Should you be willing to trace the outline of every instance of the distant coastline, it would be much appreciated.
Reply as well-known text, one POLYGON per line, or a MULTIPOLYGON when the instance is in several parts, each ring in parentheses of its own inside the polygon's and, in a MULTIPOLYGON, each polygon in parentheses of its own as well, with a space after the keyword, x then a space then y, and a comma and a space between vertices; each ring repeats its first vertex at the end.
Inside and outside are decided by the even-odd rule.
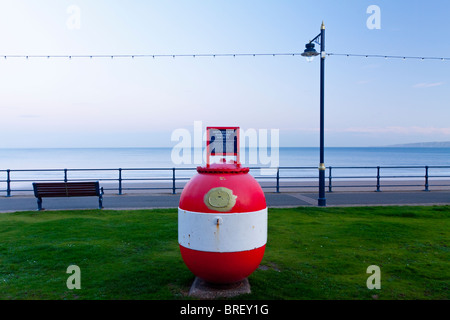
POLYGON ((385 147, 405 148, 450 148, 450 141, 445 141, 447 142, 429 142, 415 143, 401 144, 389 145, 385 147))

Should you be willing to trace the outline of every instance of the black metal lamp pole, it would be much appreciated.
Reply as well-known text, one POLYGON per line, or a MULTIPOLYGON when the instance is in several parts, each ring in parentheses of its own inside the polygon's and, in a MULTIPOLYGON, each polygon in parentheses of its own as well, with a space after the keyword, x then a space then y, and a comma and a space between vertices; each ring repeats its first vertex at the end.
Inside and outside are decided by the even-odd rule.
POLYGON ((321 33, 318 35, 306 45, 306 49, 302 55, 308 59, 311 59, 319 54, 314 48, 314 42, 320 44, 320 111, 320 154, 319 175, 319 189, 318 206, 326 206, 325 187, 325 172, 326 168, 324 162, 324 92, 325 60, 326 56, 325 49, 325 26, 322 21, 321 29, 321 33))

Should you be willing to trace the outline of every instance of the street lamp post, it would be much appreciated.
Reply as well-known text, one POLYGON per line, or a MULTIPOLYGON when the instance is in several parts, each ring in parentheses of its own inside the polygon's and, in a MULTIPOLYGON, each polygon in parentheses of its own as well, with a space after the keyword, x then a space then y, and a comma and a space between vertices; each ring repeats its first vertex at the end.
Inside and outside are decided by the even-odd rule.
POLYGON ((319 54, 314 48, 314 42, 320 45, 320 110, 320 154, 319 175, 319 189, 318 206, 326 206, 325 187, 325 172, 326 168, 324 162, 324 77, 325 73, 324 73, 326 53, 325 52, 325 26, 323 22, 322 22, 320 35, 318 35, 305 46, 306 48, 302 54, 310 62, 314 57, 319 55, 319 54))

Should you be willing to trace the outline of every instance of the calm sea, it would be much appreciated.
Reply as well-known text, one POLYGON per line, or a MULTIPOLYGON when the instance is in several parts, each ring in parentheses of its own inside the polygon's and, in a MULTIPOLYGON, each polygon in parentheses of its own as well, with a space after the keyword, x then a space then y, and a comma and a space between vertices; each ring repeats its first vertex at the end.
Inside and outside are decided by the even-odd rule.
MULTIPOLYGON (((90 148, 82 149, 69 148, 65 149, 0 149, 0 190, 6 190, 6 169, 16 170, 31 169, 107 169, 130 168, 178 168, 185 167, 194 168, 201 164, 194 163, 194 152, 185 154, 176 152, 174 157, 172 148, 110 148, 98 149, 90 148), (183 156, 190 163, 178 163, 183 156)), ((450 166, 450 148, 325 148, 325 163, 327 167, 364 167, 387 166, 450 166)), ((313 167, 314 169, 299 172, 284 170, 281 175, 316 177, 319 160, 319 148, 279 148, 279 155, 253 150, 242 150, 242 163, 251 167, 313 167)), ((17 171, 11 172, 11 178, 15 180, 22 179, 26 180, 61 179, 63 174, 60 170, 56 172, 48 171, 39 172, 17 171)), ((88 171, 70 172, 69 179, 118 179, 118 170, 105 171, 88 171)), ((171 177, 172 171, 129 170, 123 172, 123 178, 138 178, 171 177)), ((377 173, 375 169, 333 169, 333 174, 352 177, 367 175, 373 176, 377 173)), ((384 173, 390 175, 424 175, 423 169, 394 168, 396 169, 385 169, 384 173)), ((450 168, 432 168, 429 174, 450 177, 450 168)), ((177 171, 177 177, 190 177, 196 171, 177 171)), ((267 171, 253 170, 253 175, 273 175, 275 171, 267 171)))
MULTIPOLYGON (((200 164, 194 163, 194 152, 191 152, 190 163, 183 164, 173 160, 171 148, 102 148, 98 149, 90 148, 83 149, 79 148, 62 148, 60 149, 0 149, 0 170, 9 169, 90 168, 145 168, 162 167, 166 168, 179 167, 195 167, 200 164)), ((450 166, 450 148, 325 148, 325 165, 330 166, 450 166)), ((278 166, 318 166, 319 160, 319 150, 315 148, 279 148, 278 166)), ((245 164, 251 166, 269 166, 276 164, 275 154, 260 153, 256 150, 246 150, 245 155, 241 160, 245 164)), ((175 157, 181 157, 178 153, 175 157)))

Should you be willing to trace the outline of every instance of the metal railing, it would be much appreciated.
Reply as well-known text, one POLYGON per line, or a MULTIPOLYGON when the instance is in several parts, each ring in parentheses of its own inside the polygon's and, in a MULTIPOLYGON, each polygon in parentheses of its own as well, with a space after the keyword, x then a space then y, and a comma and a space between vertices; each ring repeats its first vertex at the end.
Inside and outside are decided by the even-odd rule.
MULTIPOLYGON (((120 196, 126 191, 151 190, 162 190, 176 195, 177 190, 183 189, 184 185, 196 172, 196 168, 118 168, 110 169, 102 168, 100 169, 12 169, 0 170, 0 194, 5 193, 6 197, 10 197, 13 193, 24 192, 32 192, 32 182, 51 182, 90 181, 94 180, 104 182, 104 191, 116 191, 120 196)), ((450 190, 450 166, 397 166, 333 167, 326 168, 326 187, 328 192, 332 192, 337 189, 346 190, 370 190, 379 192, 386 188, 393 188, 400 190, 410 187, 418 188, 424 191, 430 191, 430 187, 437 187, 441 190, 450 190)), ((275 168, 251 167, 250 173, 259 181, 263 189, 278 193, 282 190, 288 190, 317 191, 318 183, 317 167, 279 167, 275 168)))
MULTIPOLYGON (((374 179, 376 182, 375 187, 375 191, 380 192, 383 187, 395 188, 414 187, 423 187, 423 191, 430 191, 430 187, 435 186, 444 187, 450 187, 450 181, 447 179, 450 178, 450 166, 378 166, 374 167, 328 167, 328 191, 332 192, 333 188, 342 187, 346 186, 334 186, 332 182, 336 179, 340 180, 351 179, 367 181, 367 179, 374 179), (332 172, 336 170, 357 169, 376 170, 375 176, 341 176, 333 177, 332 172), (439 174, 430 174, 430 170, 438 171, 439 174), (431 184, 431 179, 434 183, 440 181, 444 183, 436 184, 431 184), (396 180, 404 182, 400 184, 395 184, 396 180), (389 182, 389 184, 382 184, 382 179, 384 183, 389 182), (399 169, 401 172, 397 173, 399 169)), ((373 183, 368 185, 358 185, 358 187, 373 187, 373 183)))

